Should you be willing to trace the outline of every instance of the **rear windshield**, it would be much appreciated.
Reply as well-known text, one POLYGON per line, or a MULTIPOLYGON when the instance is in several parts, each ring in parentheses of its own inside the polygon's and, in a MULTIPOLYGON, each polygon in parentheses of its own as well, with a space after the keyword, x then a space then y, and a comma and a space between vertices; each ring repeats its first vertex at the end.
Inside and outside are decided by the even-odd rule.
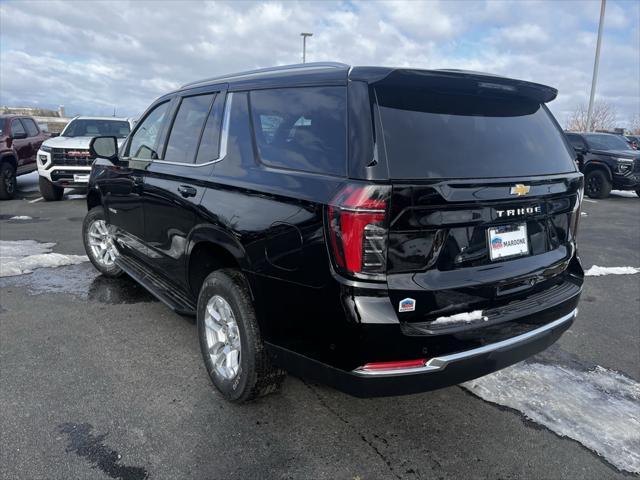
POLYGON ((536 102, 520 98, 482 96, 392 87, 378 87, 376 90, 389 165, 390 177, 401 179, 424 178, 479 178, 531 176, 575 172, 574 162, 561 132, 544 106, 536 102))

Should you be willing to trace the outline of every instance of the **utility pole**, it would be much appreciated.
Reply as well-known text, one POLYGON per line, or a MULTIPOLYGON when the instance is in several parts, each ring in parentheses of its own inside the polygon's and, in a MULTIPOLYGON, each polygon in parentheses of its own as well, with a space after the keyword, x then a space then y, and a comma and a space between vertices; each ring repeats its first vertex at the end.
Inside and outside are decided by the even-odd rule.
POLYGON ((301 35, 303 40, 302 55, 302 63, 306 63, 306 41, 307 37, 309 37, 313 36, 313 33, 306 33, 304 32, 299 35, 301 35))
POLYGON ((591 121, 596 87, 599 65, 599 61, 603 27, 605 12, 606 0, 601 0, 600 18, 599 23, 596 49, 591 89, 587 118, 587 131, 592 131, 591 121))

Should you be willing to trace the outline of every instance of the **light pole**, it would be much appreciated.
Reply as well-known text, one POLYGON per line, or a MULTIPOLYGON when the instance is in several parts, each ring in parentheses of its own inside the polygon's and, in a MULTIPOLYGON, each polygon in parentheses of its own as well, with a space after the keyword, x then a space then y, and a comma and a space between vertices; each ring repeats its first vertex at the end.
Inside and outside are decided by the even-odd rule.
POLYGON ((301 35, 303 40, 302 53, 302 63, 306 63, 306 37, 310 37, 314 34, 312 33, 306 33, 304 32, 299 35, 301 35))
POLYGON ((587 117, 587 131, 591 131, 591 120, 596 87, 598 73, 600 52, 601 42, 605 11, 606 4, 606 0, 601 0, 601 4, 600 17, 597 40, 593 74, 592 79, 592 83, 589 103, 587 117))

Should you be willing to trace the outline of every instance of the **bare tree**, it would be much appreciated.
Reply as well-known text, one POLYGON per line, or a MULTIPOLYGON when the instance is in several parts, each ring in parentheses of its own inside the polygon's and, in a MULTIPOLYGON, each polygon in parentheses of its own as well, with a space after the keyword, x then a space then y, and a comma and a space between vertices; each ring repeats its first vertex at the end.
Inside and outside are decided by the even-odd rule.
POLYGON ((640 113, 638 113, 631 117, 630 121, 629 122, 629 127, 628 129, 631 135, 640 135, 640 113))
POLYGON ((587 125, 587 118, 588 110, 585 104, 578 105, 568 119, 566 126, 566 130, 573 131, 584 131, 607 130, 613 129, 616 124, 616 111, 614 106, 608 102, 598 101, 594 103, 590 125, 587 125))

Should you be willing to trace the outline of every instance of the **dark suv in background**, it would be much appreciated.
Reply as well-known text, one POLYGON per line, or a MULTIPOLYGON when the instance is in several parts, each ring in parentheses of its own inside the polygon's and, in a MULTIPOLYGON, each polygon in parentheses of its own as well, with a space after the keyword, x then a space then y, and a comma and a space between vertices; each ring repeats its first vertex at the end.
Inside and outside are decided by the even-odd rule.
POLYGON ((197 329, 206 368, 215 386, 231 401, 245 401, 278 388, 284 370, 334 386, 359 397, 419 392, 465 381, 518 362, 552 344, 573 322, 584 278, 575 242, 583 182, 566 139, 545 104, 557 97, 554 88, 480 73, 347 66, 333 63, 300 65, 254 71, 192 83, 153 102, 118 153, 115 137, 97 137, 90 144, 95 161, 89 181, 88 208, 82 231, 90 260, 105 275, 129 274, 175 311, 197 317, 197 329))
POLYGON ((0 200, 13 198, 16 191, 17 177, 37 170, 36 155, 39 148, 49 135, 41 131, 34 119, 28 116, 12 115, 0 115, 0 200))
POLYGON ((607 198, 612 189, 621 190, 633 190, 640 197, 640 151, 635 150, 628 144, 623 136, 605 133, 588 133, 566 132, 567 138, 575 150, 577 162, 580 170, 585 176, 585 192, 589 197, 598 199, 607 198))

